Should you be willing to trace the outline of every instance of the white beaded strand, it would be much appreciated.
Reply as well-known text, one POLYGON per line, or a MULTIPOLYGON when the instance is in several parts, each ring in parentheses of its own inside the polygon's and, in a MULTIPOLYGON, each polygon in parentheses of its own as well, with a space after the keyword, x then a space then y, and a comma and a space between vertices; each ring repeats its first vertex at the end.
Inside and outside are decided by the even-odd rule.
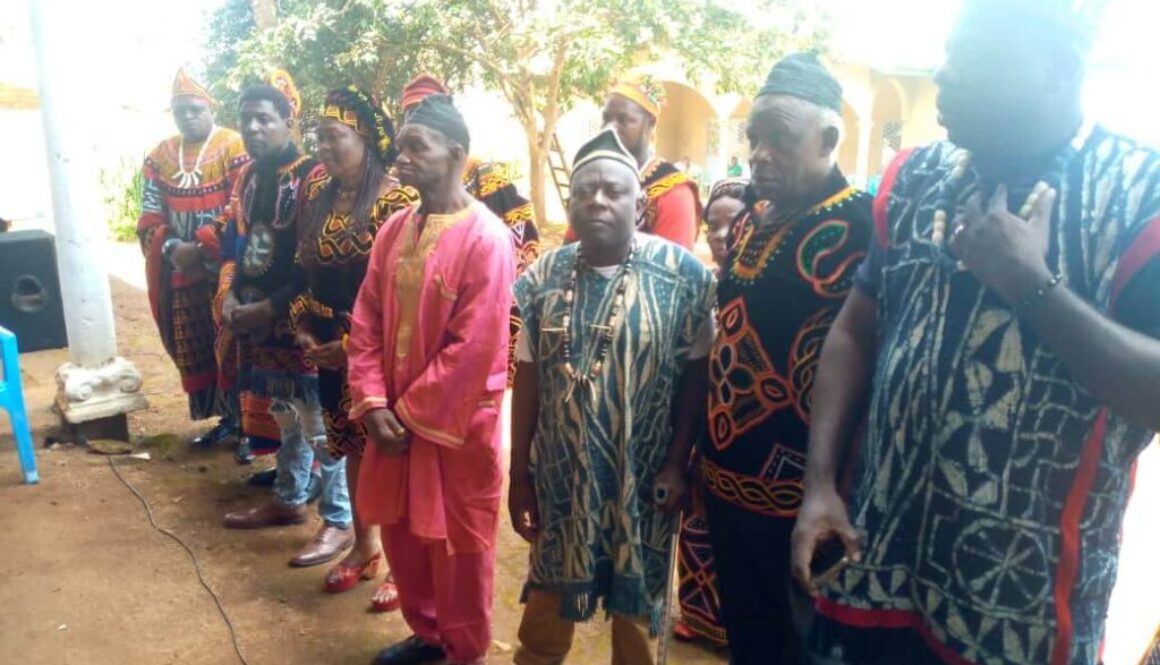
POLYGON ((184 136, 180 139, 178 155, 177 153, 179 169, 173 176, 177 183, 178 187, 184 189, 199 185, 202 177, 200 166, 208 146, 217 130, 216 125, 211 128, 210 134, 202 144, 191 170, 187 171, 184 165, 184 136))

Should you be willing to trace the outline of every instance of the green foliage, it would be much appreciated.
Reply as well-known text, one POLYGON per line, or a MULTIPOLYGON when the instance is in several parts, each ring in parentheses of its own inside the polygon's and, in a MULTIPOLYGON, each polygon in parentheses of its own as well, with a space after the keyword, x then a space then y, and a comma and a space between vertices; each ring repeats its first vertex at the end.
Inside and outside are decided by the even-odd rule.
POLYGON ((457 88, 467 81, 480 81, 503 95, 527 135, 534 200, 542 214, 544 161, 558 118, 580 99, 600 99, 615 76, 635 65, 663 59, 682 62, 691 81, 711 74, 721 92, 752 93, 773 61, 789 51, 825 45, 825 17, 810 0, 749 0, 727 3, 722 0, 361 0, 279 0, 275 25, 256 31, 248 0, 230 0, 213 17, 208 44, 210 79, 224 104, 222 122, 230 122, 237 92, 247 82, 259 79, 276 65, 294 74, 308 112, 318 108, 328 88, 352 83, 377 92, 395 113, 403 85, 419 72, 430 72, 457 88))
POLYGON ((252 37, 256 28, 249 0, 228 0, 212 15, 208 28, 208 37, 205 47, 207 52, 213 55, 206 68, 207 83, 220 105, 216 114, 217 123, 236 129, 237 119, 236 109, 240 90, 238 69, 241 56, 241 47, 252 37))
POLYGON ((479 77, 506 96, 522 121, 521 111, 544 113, 554 101, 564 110, 579 98, 599 98, 616 74, 645 59, 676 55, 684 64, 691 79, 712 72, 722 91, 752 92, 770 65, 788 50, 823 47, 827 37, 824 14, 803 0, 749 0, 739 9, 709 0, 442 0, 280 0, 275 28, 256 32, 250 0, 229 0, 212 16, 206 48, 212 55, 206 71, 228 117, 242 85, 260 79, 275 65, 295 75, 309 110, 318 106, 327 88, 353 83, 375 91, 394 108, 403 85, 416 74, 427 70, 454 84, 479 77))
POLYGON ((100 180, 103 191, 103 200, 106 205, 106 221, 111 239, 121 242, 137 240, 136 229, 141 210, 144 182, 139 165, 125 160, 114 169, 101 169, 100 180))
POLYGON ((351 84, 376 92, 396 117, 401 89, 418 71, 434 71, 452 84, 463 83, 468 67, 418 49, 405 48, 398 43, 400 25, 385 25, 384 7, 380 3, 339 0, 282 0, 278 5, 277 26, 264 32, 256 32, 250 0, 229 0, 212 16, 206 50, 214 55, 207 66, 207 74, 220 103, 219 122, 233 125, 238 97, 243 86, 262 81, 274 67, 289 70, 300 90, 307 122, 321 105, 329 89, 351 84))

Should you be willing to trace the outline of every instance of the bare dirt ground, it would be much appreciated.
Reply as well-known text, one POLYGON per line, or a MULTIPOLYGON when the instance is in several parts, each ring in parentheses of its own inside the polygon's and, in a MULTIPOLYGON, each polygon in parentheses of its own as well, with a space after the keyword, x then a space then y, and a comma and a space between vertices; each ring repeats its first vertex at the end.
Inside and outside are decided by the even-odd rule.
MULTIPOLYGON (((191 562, 180 547, 151 528, 139 503, 111 472, 107 458, 73 447, 37 451, 42 483, 34 487, 22 486, 7 419, 0 416, 0 663, 26 665, 236 665, 227 630, 209 597, 199 585, 191 562)), ((186 421, 186 400, 156 335, 141 284, 140 254, 130 245, 110 249, 119 347, 141 369, 151 409, 131 416, 131 430, 137 439, 171 432, 182 441, 148 448, 152 461, 116 460, 123 475, 149 499, 159 524, 176 532, 192 547, 236 627, 242 650, 252 665, 340 665, 368 663, 379 648, 409 634, 399 615, 371 615, 365 612, 373 586, 366 584, 338 597, 321 591, 325 567, 297 570, 287 567, 288 558, 316 531, 317 522, 294 528, 255 532, 226 531, 219 526, 222 513, 266 499, 268 491, 247 487, 244 480, 255 468, 236 466, 229 449, 193 451, 183 441, 207 426, 186 421)), ((1135 665, 1160 618, 1160 577, 1156 572, 1156 552, 1160 551, 1160 530, 1155 529, 1155 510, 1160 502, 1160 447, 1154 445, 1140 460, 1135 494, 1125 524, 1120 576, 1108 621, 1106 665, 1135 665)), ((510 528, 506 518, 501 528, 491 664, 510 663, 520 614, 519 592, 526 570, 527 549, 510 528)), ((68 355, 64 351, 22 355, 22 374, 39 442, 55 420, 48 409, 54 394, 53 373, 68 355)), ((592 665, 609 663, 608 625, 599 620, 579 629, 570 665, 592 665)), ((676 645, 669 662, 682 665, 717 665, 725 661, 719 654, 688 645, 676 645)), ((553 244, 558 233, 547 234, 546 245, 553 244)))
MULTIPOLYGON (((7 418, 0 424, 0 662, 26 665, 237 664, 223 621, 197 580, 189 557, 175 543, 151 529, 140 504, 113 474, 107 458, 73 447, 37 451, 42 483, 34 487, 21 486, 7 418)), ((317 530, 317 521, 300 527, 254 532, 227 531, 219 526, 222 513, 266 499, 268 490, 250 488, 243 481, 255 468, 236 466, 229 449, 193 451, 183 441, 206 427, 186 420, 185 396, 156 336, 144 292, 115 278, 113 284, 120 352, 135 361, 143 373, 151 409, 132 415, 130 425, 135 438, 170 433, 183 439, 179 444, 148 448, 152 461, 116 459, 123 474, 150 501, 159 524, 176 532, 192 547, 236 627, 243 652, 253 665, 367 664, 380 647, 410 634, 398 614, 372 615, 365 611, 374 585, 365 584, 343 595, 328 595, 321 589, 326 567, 298 570, 287 567, 288 558, 317 530)), ((501 529, 491 663, 510 662, 520 614, 518 596, 526 568, 527 548, 506 522, 501 529)), ((40 442, 53 420, 48 408, 54 393, 52 373, 68 356, 62 351, 22 356, 24 380, 40 442)), ((608 625, 600 621, 580 628, 570 663, 609 663, 608 625)), ((669 662, 696 665, 724 662, 718 654, 679 644, 669 662)))

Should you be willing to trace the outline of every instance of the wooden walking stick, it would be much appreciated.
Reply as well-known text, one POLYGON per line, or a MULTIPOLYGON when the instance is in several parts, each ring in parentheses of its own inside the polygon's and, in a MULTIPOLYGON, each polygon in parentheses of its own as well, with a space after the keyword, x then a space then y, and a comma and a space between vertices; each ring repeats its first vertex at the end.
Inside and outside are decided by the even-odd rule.
MULTIPOLYGON (((667 665, 669 644, 672 636, 672 605, 674 577, 676 573, 678 552, 678 539, 681 522, 679 512, 676 517, 676 523, 669 541, 669 559, 666 576, 666 581, 663 590, 662 612, 657 647, 656 665, 667 665)), ((667 502, 669 493, 667 486, 659 485, 654 490, 654 500, 659 506, 667 502)))

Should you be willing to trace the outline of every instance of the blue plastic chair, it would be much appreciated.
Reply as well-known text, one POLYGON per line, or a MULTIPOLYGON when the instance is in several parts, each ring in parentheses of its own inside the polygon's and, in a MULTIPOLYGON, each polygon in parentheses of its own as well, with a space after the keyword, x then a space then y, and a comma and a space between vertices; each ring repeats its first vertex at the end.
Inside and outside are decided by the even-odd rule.
POLYGON ((25 484, 37 484, 39 480, 35 457, 35 451, 31 434, 23 392, 18 360, 17 336, 0 326, 0 352, 2 352, 2 378, 0 378, 0 407, 8 412, 24 477, 25 484))

